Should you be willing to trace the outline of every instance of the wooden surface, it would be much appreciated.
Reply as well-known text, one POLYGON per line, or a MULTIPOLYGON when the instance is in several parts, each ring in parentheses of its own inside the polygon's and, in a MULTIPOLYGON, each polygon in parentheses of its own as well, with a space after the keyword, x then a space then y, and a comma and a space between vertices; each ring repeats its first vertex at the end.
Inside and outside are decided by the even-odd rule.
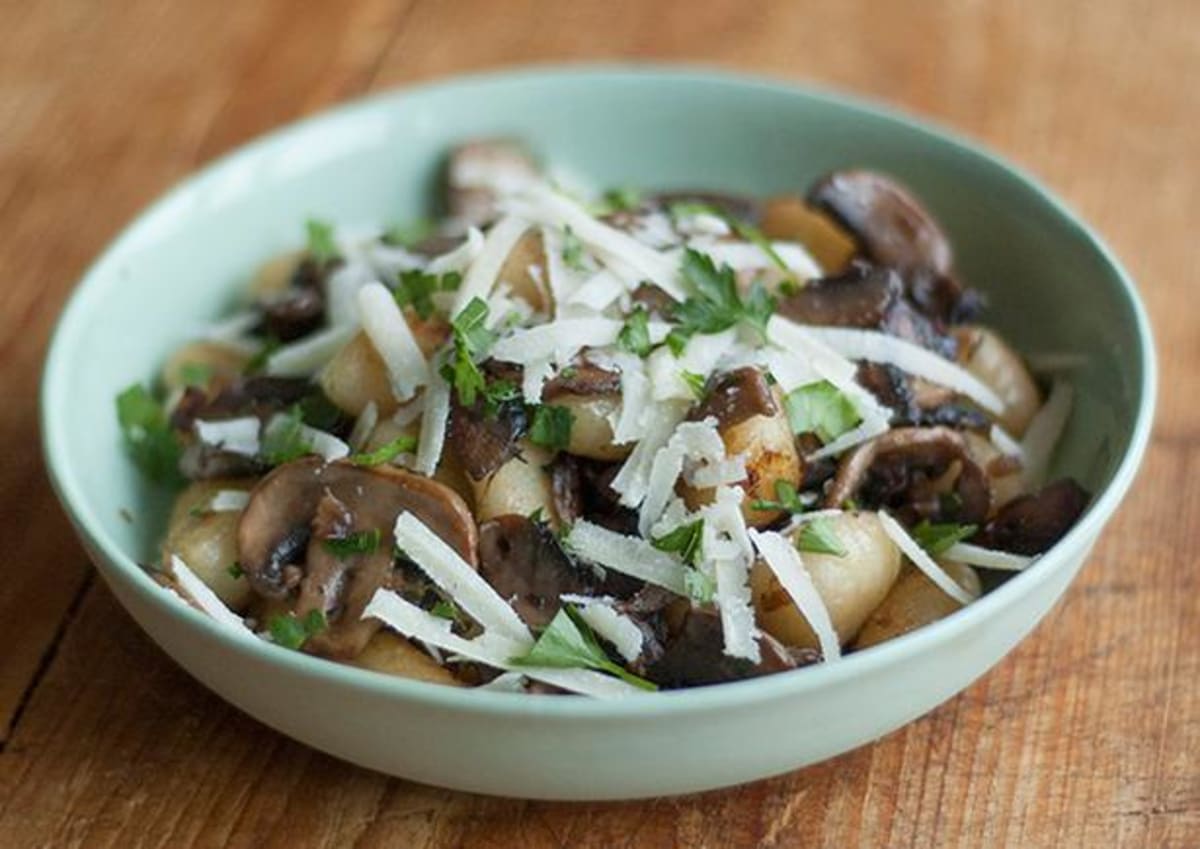
POLYGON ((1200 595, 1195 557, 1200 535, 1200 331, 1195 295, 1200 277, 1200 3, 1180 2, 875 2, 871 0, 759 3, 387 2, 99 3, 82 1, 8 5, 0 49, 0 374, 7 401, 0 408, 0 485, 7 556, 0 599, 0 847, 362 846, 767 846, 1200 847, 1200 595), (780 779, 697 797, 625 804, 575 805, 489 800, 414 785, 350 767, 291 742, 234 711, 187 678, 139 632, 94 577, 50 494, 36 450, 36 380, 50 324, 85 264, 140 207, 195 166, 272 126, 365 91, 458 71, 528 62, 588 58, 691 60, 816 81, 888 100, 967 131, 1041 175, 1103 232, 1140 281, 1156 324, 1164 374, 1157 433, 1138 483, 1063 605, 998 669, 935 713, 862 750, 780 779))

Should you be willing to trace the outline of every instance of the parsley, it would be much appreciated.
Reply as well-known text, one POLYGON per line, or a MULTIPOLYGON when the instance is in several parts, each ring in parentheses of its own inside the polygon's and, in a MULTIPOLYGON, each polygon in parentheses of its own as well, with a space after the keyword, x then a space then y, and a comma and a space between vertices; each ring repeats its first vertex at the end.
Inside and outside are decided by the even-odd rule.
POLYGON ((931 524, 928 519, 924 519, 910 531, 914 540, 931 555, 935 557, 943 553, 952 546, 972 536, 977 531, 977 526, 973 524, 941 523, 931 524))
POLYGON ((569 267, 575 270, 584 271, 583 244, 568 225, 564 230, 562 253, 562 260, 569 267))
POLYGON ((343 421, 345 415, 322 391, 317 391, 299 400, 299 406, 302 423, 321 430, 332 431, 336 430, 343 421))
POLYGON ((273 616, 267 625, 273 642, 283 647, 295 650, 301 648, 308 639, 327 629, 328 625, 324 612, 312 609, 302 620, 291 613, 273 616))
POLYGON ((454 346, 453 358, 442 369, 443 376, 455 388, 460 404, 472 407, 478 393, 486 391, 486 380, 476 364, 476 359, 481 357, 489 350, 496 337, 486 326, 488 307, 482 299, 475 296, 451 322, 454 346))
POLYGON ((703 375, 685 370, 681 372, 681 377, 697 400, 703 400, 705 395, 706 379, 703 375))
POLYGON ((649 314, 644 306, 638 305, 627 318, 617 337, 617 343, 620 348, 639 357, 646 357, 652 349, 652 345, 649 333, 649 314))
POLYGON ((178 465, 182 449, 178 437, 171 427, 163 406, 141 385, 134 384, 119 394, 115 400, 117 416, 126 448, 134 461, 144 473, 154 481, 166 483, 177 483, 181 481, 178 465))
POLYGON ((391 224, 380 237, 382 242, 389 245, 410 248, 432 235, 436 231, 433 222, 428 219, 418 219, 412 222, 391 224))
POLYGON ((685 564, 693 565, 702 557, 703 519, 698 519, 692 522, 678 527, 664 535, 651 540, 652 547, 662 551, 678 553, 685 564))
POLYGON ((331 262, 339 258, 340 254, 334 238, 334 231, 332 225, 327 222, 317 219, 308 219, 305 224, 307 233, 307 251, 310 257, 318 263, 323 264, 331 262))
POLYGON ((675 355, 681 353, 691 335, 717 333, 743 322, 751 326, 765 339, 767 322, 776 307, 774 301, 759 282, 754 283, 744 302, 739 296, 734 271, 725 264, 719 270, 708 255, 689 248, 685 252, 681 270, 684 280, 692 291, 692 296, 675 307, 673 317, 679 325, 668 335, 667 342, 675 355))
POLYGON ((433 293, 455 291, 461 285, 462 275, 454 271, 443 275, 428 274, 418 269, 400 273, 394 295, 397 304, 401 307, 411 306, 421 319, 428 320, 434 313, 433 293))
POLYGON ((677 201, 669 205, 668 211, 671 217, 676 220, 699 215, 709 215, 717 217, 722 217, 720 212, 712 205, 696 201, 677 201))
POLYGON ((260 451, 262 459, 268 464, 274 466, 289 462, 313 452, 312 442, 304 435, 304 426, 301 409, 297 404, 284 413, 274 418, 264 430, 260 451))
POLYGON ((641 191, 629 186, 610 189, 604 193, 603 198, 607 211, 629 211, 637 209, 641 205, 642 199, 641 191))
POLYGON ((830 382, 822 380, 796 388, 785 396, 785 408, 794 433, 814 432, 825 444, 857 425, 862 420, 851 401, 830 382))
POLYGON ((546 523, 543 506, 539 506, 526 516, 530 522, 536 524, 542 524, 546 523))
POLYGON ((713 601, 716 590, 715 582, 711 577, 695 568, 686 571, 684 575, 684 585, 690 598, 699 604, 705 604, 713 601))
POLYGON ((239 562, 235 562, 227 567, 227 571, 230 576, 235 579, 239 579, 244 576, 245 573, 243 568, 239 562))
POLYGON ((573 379, 578 373, 578 368, 574 366, 568 366, 559 371, 559 377, 565 380, 573 379))
POLYGON ((342 537, 330 537, 323 540, 323 545, 326 550, 340 559, 362 554, 372 554, 378 549, 382 535, 378 528, 373 528, 369 530, 354 532, 342 537))
POLYGON ((451 601, 439 599, 433 606, 429 612, 434 615, 444 619, 455 621, 459 618, 460 612, 457 606, 451 601))
POLYGON ((351 463, 361 466, 378 466, 389 462, 397 456, 404 453, 411 453, 416 449, 418 441, 417 437, 410 435, 402 435, 373 451, 354 453, 347 458, 351 463))
POLYGON ((775 482, 775 500, 767 500, 759 499, 751 502, 751 508, 758 511, 780 510, 792 513, 799 513, 804 511, 805 507, 800 498, 796 486, 789 481, 780 479, 775 482))
POLYGON ((179 375, 185 386, 203 388, 208 384, 213 375, 213 367, 205 363, 187 362, 180 366, 179 375))
POLYGON ((840 557, 846 556, 847 550, 834 530, 832 524, 826 518, 816 518, 803 524, 795 543, 796 548, 803 552, 831 554, 840 557))
POLYGON ((265 338, 261 347, 246 363, 243 368, 243 373, 247 375, 258 374, 264 370, 271 356, 281 345, 280 340, 272 335, 265 338))
POLYGON ((573 606, 565 604, 542 632, 533 646, 525 655, 511 659, 510 663, 516 666, 538 666, 554 668, 586 668, 609 673, 636 687, 646 690, 658 690, 656 685, 629 672, 624 668, 611 660, 601 647, 592 631, 573 606))
POLYGON ((555 405, 539 405, 534 408, 528 437, 530 442, 554 451, 564 449, 569 444, 574 416, 569 408, 555 405))

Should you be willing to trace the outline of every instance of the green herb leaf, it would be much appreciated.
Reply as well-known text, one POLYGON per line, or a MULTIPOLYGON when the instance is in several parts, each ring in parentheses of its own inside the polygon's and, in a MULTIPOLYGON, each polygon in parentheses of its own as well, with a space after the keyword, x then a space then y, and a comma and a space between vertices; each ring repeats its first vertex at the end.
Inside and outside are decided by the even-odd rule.
POLYGON ((411 453, 417 448, 418 437, 410 435, 402 435, 371 452, 360 452, 352 454, 347 458, 351 463, 361 466, 378 466, 389 462, 400 454, 411 453))
POLYGON ((535 524, 544 524, 546 521, 544 514, 544 508, 540 505, 532 511, 527 517, 529 521, 535 524))
POLYGON ((345 413, 339 408, 321 391, 318 390, 298 401, 302 422, 309 426, 320 430, 333 431, 346 419, 345 413))
POLYGON ((751 509, 764 511, 773 510, 781 510, 793 513, 801 513, 806 509, 800 498, 796 486, 789 481, 780 479, 776 481, 774 487, 776 499, 772 501, 759 499, 751 502, 751 509))
POLYGON ((304 426, 301 408, 295 405, 286 412, 273 420, 264 430, 260 450, 260 455, 265 463, 274 466, 289 462, 303 456, 313 453, 312 443, 303 433, 304 426))
POLYGON ((815 518, 802 525, 801 529, 795 543, 797 549, 803 552, 831 554, 836 556, 843 557, 848 553, 829 520, 824 518, 815 518))
POLYGON ((377 527, 367 530, 354 532, 342 537, 330 537, 323 540, 323 545, 326 550, 340 559, 357 555, 374 553, 378 549, 382 536, 381 532, 377 527))
POLYGON ((175 484, 182 481, 178 466, 182 448, 177 435, 171 427, 163 406, 140 384, 133 384, 116 397, 116 412, 126 448, 133 460, 148 477, 158 482, 175 484))
POLYGON ((454 354, 442 371, 444 378, 455 388, 460 404, 472 407, 478 394, 486 390, 486 380, 475 362, 488 351, 495 340, 495 335, 485 326, 489 308, 482 299, 475 296, 451 322, 454 345, 454 354))
POLYGON ((651 540, 652 547, 662 551, 678 553, 685 564, 694 565, 702 557, 703 519, 698 519, 692 522, 678 527, 660 537, 651 540))
POLYGON ((327 222, 317 219, 310 219, 306 221, 307 241, 307 250, 310 257, 318 263, 324 264, 340 258, 340 253, 335 242, 333 226, 327 222))
POLYGON ((618 335, 617 343, 620 348, 639 357, 645 357, 650 353, 652 346, 649 331, 649 313, 644 306, 639 305, 630 313, 618 335))
POLYGON ((657 690, 656 685, 629 672, 618 664, 612 661, 600 646, 594 634, 572 605, 564 605, 544 630, 528 653, 510 660, 514 666, 538 666, 554 668, 585 668, 609 673, 636 687, 646 690, 657 690))
POLYGON ((282 346, 279 339, 273 336, 267 336, 264 340, 262 346, 246 363, 243 368, 243 374, 252 375, 260 373, 265 369, 272 354, 282 346))
POLYGON ((324 631, 329 626, 324 613, 319 610, 312 610, 302 619, 298 618, 292 613, 276 615, 269 620, 268 628, 272 641, 281 646, 295 650, 301 648, 308 639, 324 631))
POLYGON ((684 575, 684 586, 690 598, 701 605, 713 602, 716 590, 715 582, 711 577, 697 569, 693 568, 686 571, 684 575))
POLYGON ((704 375, 685 370, 680 373, 682 378, 694 396, 698 401, 704 399, 707 381, 704 375))
POLYGON ((403 223, 391 223, 381 236, 381 241, 389 245, 411 248, 435 233, 436 227, 430 219, 418 219, 414 221, 403 223))
POLYGON ((638 189, 631 187, 618 187, 605 192, 603 198, 607 211, 629 211, 637 209, 642 201, 642 194, 638 189))
POLYGON ((584 250, 582 242, 568 225, 564 230, 563 238, 562 259, 567 266, 575 270, 584 271, 584 250))
POLYGON ((235 562, 226 568, 228 573, 232 578, 237 579, 243 577, 245 573, 243 568, 240 563, 235 562))
POLYGON ((439 599, 430 610, 430 613, 441 618, 453 621, 457 621, 460 615, 460 609, 451 601, 439 599))
POLYGON ((531 442, 553 451, 562 450, 569 444, 574 416, 569 408, 555 405, 538 405, 534 409, 528 437, 531 442))
POLYGON ((187 362, 180 365, 180 377, 185 386, 202 388, 207 386, 213 375, 213 367, 207 363, 187 362))
POLYGON ((456 291, 461 284, 462 276, 457 271, 441 275, 429 274, 417 269, 400 273, 394 295, 397 304, 402 308, 411 306, 421 319, 426 320, 432 316, 435 310, 433 295, 438 292, 456 291))
POLYGON ((673 317, 679 324, 667 338, 667 343, 677 356, 683 349, 688 338, 697 333, 717 333, 742 322, 749 324, 765 339, 767 322, 775 309, 775 302, 762 286, 756 283, 752 288, 745 303, 739 298, 734 271, 724 264, 719 270, 707 254, 688 248, 685 252, 682 264, 682 274, 693 295, 674 307, 673 317))
POLYGON ((696 201, 677 201, 669 205, 668 210, 669 215, 675 220, 700 215, 709 215, 721 218, 721 213, 712 205, 696 201))
POLYGON ((794 433, 814 432, 825 444, 856 426, 862 420, 851 401, 830 382, 822 380, 799 387, 785 397, 785 408, 794 433))
POLYGON ((941 523, 931 524, 928 519, 924 519, 910 531, 914 540, 933 557, 940 555, 952 546, 972 536, 977 531, 977 526, 973 524, 941 523))

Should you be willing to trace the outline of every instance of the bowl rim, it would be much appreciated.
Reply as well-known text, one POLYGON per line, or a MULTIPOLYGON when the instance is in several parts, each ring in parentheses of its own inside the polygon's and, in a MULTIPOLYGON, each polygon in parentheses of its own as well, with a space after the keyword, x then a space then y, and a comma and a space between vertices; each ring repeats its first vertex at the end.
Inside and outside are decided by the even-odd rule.
POLYGON ((1148 445, 1157 395, 1157 365, 1152 333, 1144 305, 1128 272, 1101 238, 1071 208, 1026 171, 956 130, 861 96, 803 82, 700 65, 645 63, 549 63, 464 74, 415 83, 360 97, 287 124, 239 146, 192 171, 136 214, 82 274, 55 323, 43 370, 39 400, 42 447, 50 480, 58 499, 95 559, 97 553, 128 588, 184 625, 249 661, 278 665, 293 674, 389 698, 470 714, 594 718, 680 715, 790 698, 862 677, 948 642, 1000 609, 1014 603, 1069 565, 1070 554, 1086 547, 1108 521, 1130 487, 1148 445), (822 664, 753 679, 686 689, 634 694, 619 699, 547 698, 475 688, 457 688, 392 676, 337 663, 262 642, 245 640, 201 612, 170 597, 103 528, 65 457, 62 419, 51 414, 63 406, 79 328, 85 324, 103 272, 158 219, 204 185, 243 161, 331 125, 340 125, 415 96, 434 97, 467 93, 470 89, 563 81, 584 84, 647 81, 780 94, 899 124, 931 144, 945 147, 1009 178, 1066 224, 1070 233, 1105 263, 1137 331, 1138 409, 1125 451, 1107 486, 1095 498, 1080 521, 1030 569, 1016 575, 974 603, 941 620, 831 664, 822 664))

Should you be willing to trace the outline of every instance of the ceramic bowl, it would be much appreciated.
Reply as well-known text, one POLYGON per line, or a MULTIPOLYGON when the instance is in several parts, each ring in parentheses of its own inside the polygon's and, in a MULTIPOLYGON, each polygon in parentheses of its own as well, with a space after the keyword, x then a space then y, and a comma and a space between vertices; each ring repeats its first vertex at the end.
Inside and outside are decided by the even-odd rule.
POLYGON ((42 436, 53 484, 84 545, 118 599, 152 638, 189 673, 235 706, 297 740, 365 767, 445 787, 510 796, 598 800, 700 791, 782 773, 860 746, 927 712, 981 676, 1027 635, 1064 592, 1130 485, 1147 441, 1154 401, 1155 373, 1149 326, 1133 285, 1116 260, 1082 222, 1034 180, 975 145, 901 115, 842 96, 761 80, 704 71, 638 68, 547 68, 450 80, 369 97, 273 133, 200 170, 140 215, 88 270, 62 315, 48 356, 42 391, 42 436), (351 668, 269 645, 247 643, 165 593, 137 564, 154 558, 170 495, 145 484, 122 451, 112 399, 128 383, 151 378, 171 349, 228 307, 256 263, 296 244, 305 217, 317 215, 351 227, 416 217, 426 209, 440 157, 451 143, 483 134, 527 138, 548 160, 601 186, 701 187, 762 194, 800 189, 829 169, 858 164, 891 173, 912 186, 947 226, 965 278, 989 295, 992 321, 1024 352, 1072 354, 1078 400, 1054 469, 1078 477, 1096 496, 1078 526, 1038 562, 965 609, 927 628, 831 664, 744 682, 603 701, 445 688, 351 668))

